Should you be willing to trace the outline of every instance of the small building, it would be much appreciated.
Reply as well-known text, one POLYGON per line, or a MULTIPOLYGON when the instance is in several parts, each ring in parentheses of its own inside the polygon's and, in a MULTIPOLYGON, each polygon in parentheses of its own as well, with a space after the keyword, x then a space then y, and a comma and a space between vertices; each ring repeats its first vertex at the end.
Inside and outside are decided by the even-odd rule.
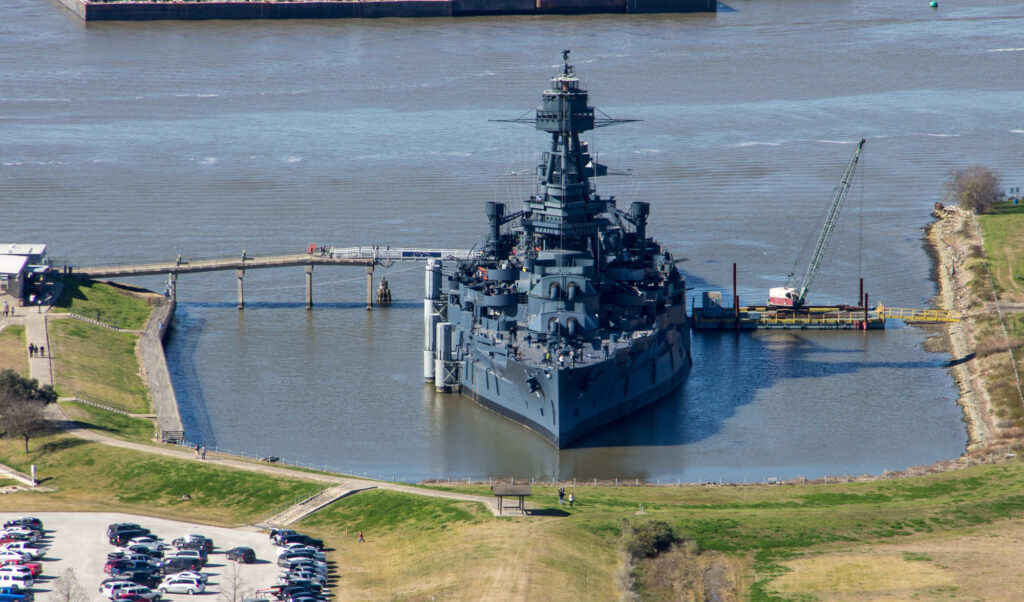
POLYGON ((25 255, 0 254, 0 294, 6 294, 14 297, 19 301, 24 299, 26 272, 29 261, 29 257, 25 255))
POLYGON ((47 244, 32 244, 10 243, 8 244, 0 244, 0 256, 7 255, 16 255, 27 256, 29 265, 42 265, 45 257, 47 244))

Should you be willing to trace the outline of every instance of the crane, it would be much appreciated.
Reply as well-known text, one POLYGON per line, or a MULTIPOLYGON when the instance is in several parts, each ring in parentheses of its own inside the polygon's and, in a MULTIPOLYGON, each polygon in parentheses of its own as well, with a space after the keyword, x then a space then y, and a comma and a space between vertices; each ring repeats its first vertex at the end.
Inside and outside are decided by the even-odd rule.
POLYGON ((820 265, 851 183, 852 178, 857 166, 860 153, 865 141, 861 139, 834 193, 825 222, 820 233, 809 263, 800 282, 798 289, 795 279, 795 272, 790 274, 790 279, 786 287, 774 287, 769 290, 769 307, 775 307, 799 309, 804 305, 809 288, 820 265))

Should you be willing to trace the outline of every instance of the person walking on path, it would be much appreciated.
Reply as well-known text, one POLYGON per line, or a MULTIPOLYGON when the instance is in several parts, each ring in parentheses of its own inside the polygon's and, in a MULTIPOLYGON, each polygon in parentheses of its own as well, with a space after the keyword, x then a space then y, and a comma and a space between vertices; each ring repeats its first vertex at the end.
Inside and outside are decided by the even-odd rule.
POLYGON ((365 541, 364 536, 362 531, 360 531, 359 534, 358 539, 358 543, 365 543, 365 541))
POLYGON ((559 505, 563 505, 565 496, 565 491, 564 487, 560 487, 558 490, 558 497, 559 505))
POLYGON ((200 457, 200 445, 197 444, 195 448, 196 459, 199 459, 200 457))
POLYGON ((204 444, 201 448, 201 460, 205 460, 206 456, 206 448, 204 444))
POLYGON ((573 494, 571 492, 569 495, 569 503, 570 507, 573 507, 575 500, 575 498, 573 494))
POLYGON ((39 353, 40 357, 46 357, 45 352, 45 346, 40 346, 39 349, 39 353))
POLYGON ((30 357, 33 357, 34 355, 34 344, 30 343, 29 342, 28 349, 28 350, 30 357))

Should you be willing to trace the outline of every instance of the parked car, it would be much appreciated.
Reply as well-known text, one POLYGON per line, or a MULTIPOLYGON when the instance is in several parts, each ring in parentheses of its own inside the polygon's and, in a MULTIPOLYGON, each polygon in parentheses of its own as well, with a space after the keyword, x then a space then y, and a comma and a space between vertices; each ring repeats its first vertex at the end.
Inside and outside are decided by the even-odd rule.
POLYGON ((34 602, 34 593, 30 591, 20 589, 16 587, 9 586, 0 587, 0 602, 34 602))
POLYGON ((183 571, 176 574, 176 576, 185 577, 191 577, 195 578, 199 580, 205 584, 208 580, 208 574, 195 571, 183 571))
POLYGON ((213 540, 202 535, 194 534, 190 534, 180 538, 177 538, 172 542, 173 546, 181 550, 197 550, 201 549, 208 553, 214 549, 213 540))
POLYGON ((225 554, 227 559, 236 561, 247 564, 255 562, 256 558, 254 550, 249 547, 237 547, 229 550, 225 554))
POLYGON ((140 530, 145 528, 136 523, 114 523, 109 525, 106 532, 108 537, 114 534, 115 532, 125 530, 140 530))
POLYGON ((42 520, 36 517, 21 517, 3 522, 3 528, 21 525, 36 529, 38 531, 42 532, 44 529, 42 520))
POLYGON ((318 550, 322 550, 323 546, 323 541, 309 536, 308 535, 296 533, 280 538, 278 545, 286 546, 287 544, 296 543, 300 543, 317 549, 318 550))
POLYGON ((26 567, 30 570, 33 577, 34 578, 38 576, 42 573, 42 564, 39 562, 23 562, 19 563, 14 563, 2 566, 19 566, 26 567))
POLYGON ((206 565, 207 559, 206 553, 201 550, 179 550, 168 555, 164 558, 189 558, 200 562, 200 568, 206 565))
POLYGON ((191 595, 198 593, 203 593, 205 590, 205 584, 202 580, 189 576, 174 575, 167 577, 159 584, 158 589, 163 593, 185 593, 191 595))
POLYGON ((145 546, 154 551, 162 551, 168 548, 169 546, 151 535, 145 535, 130 539, 129 545, 145 546))
POLYGON ((19 541, 6 544, 3 545, 3 549, 17 551, 29 554, 34 559, 38 559, 45 555, 46 547, 37 545, 26 541, 19 541))
POLYGON ((316 570, 322 570, 326 571, 328 567, 325 562, 316 561, 308 558, 300 557, 298 558, 281 558, 277 561, 278 566, 290 570, 288 571, 303 567, 310 567, 316 570))
POLYGON ((32 560, 29 554, 13 550, 0 550, 0 565, 16 563, 18 564, 32 560))
POLYGON ((22 575, 30 577, 34 577, 30 569, 22 565, 6 565, 0 568, 0 575, 5 574, 15 574, 22 575))
POLYGON ((292 529, 272 529, 269 536, 271 540, 274 544, 278 544, 281 538, 290 535, 299 533, 292 529))
POLYGON ((159 549, 154 548, 144 543, 132 543, 120 549, 124 556, 141 555, 151 558, 158 559, 164 557, 164 552, 159 549))
POLYGON ((317 583, 322 587, 326 585, 327 579, 326 574, 321 573, 311 570, 304 570, 298 569, 287 573, 286 578, 291 581, 300 580, 307 580, 317 583))
POLYGON ((154 567, 150 570, 133 570, 120 572, 117 577, 122 577, 134 583, 152 588, 157 586, 161 582, 162 576, 156 572, 158 570, 154 567))
POLYGON ((34 583, 34 580, 30 574, 12 573, 4 573, 0 572, 0 587, 16 587, 20 589, 27 589, 32 587, 34 583))
POLYGON ((18 541, 25 541, 34 542, 38 540, 40 536, 40 533, 32 529, 22 526, 13 526, 0 532, 0 537, 5 538, 9 538, 18 541))
POLYGON ((156 602, 161 599, 161 593, 145 586, 132 583, 130 586, 120 588, 115 595, 115 599, 119 599, 130 596, 156 602))
POLYGON ((195 558, 185 557, 173 557, 166 557, 158 563, 158 569, 165 575, 187 571, 196 571, 204 566, 201 560, 195 558))
POLYGON ((148 530, 135 529, 129 530, 119 531, 108 537, 108 540, 110 544, 118 546, 124 546, 129 544, 133 538, 150 534, 148 530))

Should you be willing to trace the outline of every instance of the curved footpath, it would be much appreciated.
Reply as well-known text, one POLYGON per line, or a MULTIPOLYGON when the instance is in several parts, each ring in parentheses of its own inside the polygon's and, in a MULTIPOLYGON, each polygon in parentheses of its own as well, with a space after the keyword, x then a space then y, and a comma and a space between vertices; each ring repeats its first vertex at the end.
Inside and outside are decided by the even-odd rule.
MULTIPOLYGON (((193 450, 167 445, 136 443, 118 439, 76 426, 64 413, 58 404, 52 404, 47 410, 50 420, 57 426, 68 433, 89 441, 144 453, 156 454, 173 458, 203 462, 287 478, 308 480, 328 484, 333 490, 332 501, 360 491, 376 488, 423 496, 482 503, 496 516, 500 513, 495 498, 418 488, 399 484, 291 470, 286 468, 240 460, 225 454, 209 453, 206 460, 195 460, 193 450)), ((39 344, 43 341, 48 349, 49 345, 46 321, 48 307, 38 313, 27 311, 23 314, 27 340, 39 344)), ((53 378, 50 358, 48 353, 46 357, 35 357, 30 360, 30 377, 38 380, 42 384, 53 384, 53 378)), ((149 344, 161 345, 160 340, 167 321, 165 315, 163 320, 157 320, 159 333, 149 337, 149 344)), ((150 332, 153 320, 146 330, 150 332)), ((173 415, 177 417, 176 407, 173 415)))

